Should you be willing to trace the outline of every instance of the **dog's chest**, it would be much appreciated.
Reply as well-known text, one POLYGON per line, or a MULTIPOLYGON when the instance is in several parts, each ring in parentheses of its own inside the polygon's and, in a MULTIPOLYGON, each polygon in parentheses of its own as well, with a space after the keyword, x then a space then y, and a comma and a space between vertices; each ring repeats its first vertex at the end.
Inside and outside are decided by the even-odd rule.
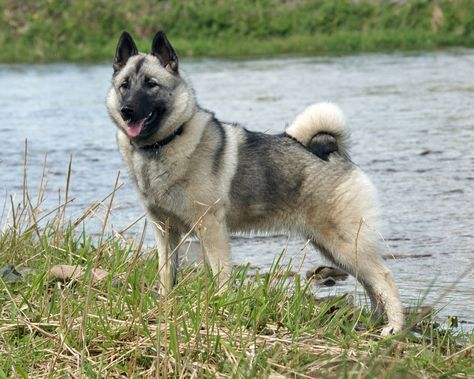
POLYGON ((188 194, 189 192, 187 180, 183 179, 183 172, 184 168, 180 165, 165 158, 150 154, 143 154, 129 150, 124 152, 121 151, 129 172, 131 178, 134 182, 144 205, 148 209, 160 208, 178 216, 188 218, 187 216, 189 206, 188 201, 188 194))

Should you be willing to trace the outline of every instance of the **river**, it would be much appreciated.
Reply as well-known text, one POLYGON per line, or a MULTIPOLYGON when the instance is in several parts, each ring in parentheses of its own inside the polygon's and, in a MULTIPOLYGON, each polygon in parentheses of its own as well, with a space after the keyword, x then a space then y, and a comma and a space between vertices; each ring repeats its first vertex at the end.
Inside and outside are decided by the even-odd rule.
MULTIPOLYGON (((214 111, 221 120, 238 122, 252 130, 279 133, 306 105, 323 100, 337 102, 346 114, 352 137, 352 158, 372 179, 379 191, 383 224, 382 232, 387 246, 384 256, 396 256, 386 261, 399 285, 404 304, 430 303, 452 285, 474 257, 474 51, 462 49, 439 52, 403 54, 377 54, 341 57, 285 58, 244 61, 204 59, 182 61, 181 66, 194 85, 200 105, 214 111)), ((47 175, 48 191, 45 205, 56 203, 58 187, 64 188, 68 162, 71 155, 73 162, 69 214, 76 218, 94 201, 111 191, 118 170, 122 171, 123 186, 119 191, 111 217, 111 224, 117 229, 123 228, 143 213, 116 148, 114 127, 106 112, 105 101, 112 70, 110 64, 84 65, 71 64, 29 65, 0 65, 0 188, 3 198, 22 191, 24 140, 28 139, 28 183, 33 194, 36 190, 44 154, 48 153, 47 175)), ((266 270, 287 244, 286 260, 293 257, 298 264, 304 254, 303 272, 312 266, 324 263, 320 255, 308 248, 302 250, 306 242, 294 236, 263 236, 252 238, 236 236, 232 239, 233 259, 236 264, 248 263, 266 270)), ((471 328, 474 321, 474 276, 472 272, 445 294, 439 304, 441 319, 452 314, 467 322, 466 327, 471 328)), ((321 295, 354 291, 354 280, 349 280, 328 289, 320 289, 321 295)), ((97 226, 91 221, 87 227, 94 231, 97 226)))

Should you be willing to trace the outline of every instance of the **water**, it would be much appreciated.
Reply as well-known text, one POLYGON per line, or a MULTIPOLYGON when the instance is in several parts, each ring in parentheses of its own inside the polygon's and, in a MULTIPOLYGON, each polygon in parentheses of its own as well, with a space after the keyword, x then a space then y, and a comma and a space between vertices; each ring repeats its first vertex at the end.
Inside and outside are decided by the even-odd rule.
MULTIPOLYGON (((474 241, 474 50, 454 50, 446 52, 402 55, 368 55, 348 57, 289 58, 252 61, 195 60, 184 61, 182 65, 193 82, 201 105, 216 112, 217 117, 226 121, 237 121, 253 130, 279 132, 306 106, 315 101, 327 100, 337 102, 346 114, 352 134, 352 157, 371 177, 379 190, 384 224, 383 233, 389 247, 385 253, 403 257, 386 260, 400 287, 404 303, 408 305, 425 296, 424 303, 430 303, 452 284, 473 259, 474 241)), ((29 140, 29 183, 33 193, 37 187, 43 156, 48 151, 47 177, 49 190, 46 204, 55 204, 58 195, 54 190, 64 185, 69 157, 73 157, 70 216, 77 217, 94 201, 111 191, 118 169, 123 171, 124 187, 119 191, 110 222, 118 230, 143 214, 115 146, 115 130, 106 112, 105 99, 111 76, 111 65, 50 65, 0 65, 0 189, 5 199, 8 194, 21 194, 24 138, 29 140)), ((288 244, 287 258, 306 256, 302 270, 324 262, 320 256, 304 246, 304 241, 295 237, 270 236, 254 238, 235 237, 232 241, 234 263, 249 263, 267 269, 277 254, 288 244)), ((443 298, 441 316, 456 315, 470 323, 474 322, 474 276, 472 272, 443 298)), ((354 280, 350 280, 329 290, 333 292, 354 291, 354 280)), ((92 230, 97 227, 91 221, 87 226, 92 230)))

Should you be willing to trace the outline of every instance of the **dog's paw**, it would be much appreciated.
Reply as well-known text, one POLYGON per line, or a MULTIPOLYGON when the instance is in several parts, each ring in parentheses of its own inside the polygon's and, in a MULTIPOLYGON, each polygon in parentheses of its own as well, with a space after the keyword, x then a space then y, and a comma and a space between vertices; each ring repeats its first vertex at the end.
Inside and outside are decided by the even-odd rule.
POLYGON ((383 337, 391 336, 400 332, 402 328, 399 326, 388 324, 388 325, 382 328, 380 335, 383 337))

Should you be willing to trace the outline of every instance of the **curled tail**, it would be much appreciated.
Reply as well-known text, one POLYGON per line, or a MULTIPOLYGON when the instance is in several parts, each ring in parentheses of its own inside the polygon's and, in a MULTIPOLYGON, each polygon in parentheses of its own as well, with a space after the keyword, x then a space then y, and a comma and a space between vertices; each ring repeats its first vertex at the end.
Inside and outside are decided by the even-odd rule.
POLYGON ((285 131, 287 135, 296 140, 306 147, 321 159, 327 160, 332 153, 337 153, 349 159, 349 134, 345 126, 345 118, 342 112, 338 106, 332 103, 326 102, 312 104, 298 115, 294 121, 285 131))

